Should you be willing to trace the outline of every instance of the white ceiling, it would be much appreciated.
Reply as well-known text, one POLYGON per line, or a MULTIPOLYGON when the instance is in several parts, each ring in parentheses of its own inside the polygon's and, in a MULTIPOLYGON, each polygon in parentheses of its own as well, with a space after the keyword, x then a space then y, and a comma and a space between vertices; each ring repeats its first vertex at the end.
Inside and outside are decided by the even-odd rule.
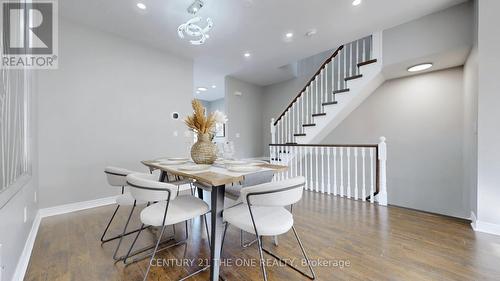
POLYGON ((205 6, 198 14, 203 17, 211 17, 215 24, 205 45, 192 47, 188 42, 177 37, 177 27, 191 17, 186 11, 192 0, 63 0, 59 2, 60 13, 63 17, 155 47, 194 60, 195 70, 195 86, 206 86, 210 88, 204 95, 206 100, 212 100, 223 96, 224 76, 231 75, 243 80, 260 85, 268 85, 290 78, 289 64, 322 51, 335 48, 344 42, 348 42, 378 30, 382 30, 460 3, 465 0, 365 0, 358 8, 351 5, 352 0, 207 0, 205 6), (294 38, 289 42, 285 42, 284 37, 285 32, 294 32, 294 38), (147 11, 140 11, 135 5, 139 1, 146 3, 147 11), (318 34, 309 38, 304 35, 309 29, 316 29, 318 34), (243 57, 243 52, 251 52, 251 57, 247 59, 243 57), (209 87, 214 84, 218 87, 215 90, 209 87))

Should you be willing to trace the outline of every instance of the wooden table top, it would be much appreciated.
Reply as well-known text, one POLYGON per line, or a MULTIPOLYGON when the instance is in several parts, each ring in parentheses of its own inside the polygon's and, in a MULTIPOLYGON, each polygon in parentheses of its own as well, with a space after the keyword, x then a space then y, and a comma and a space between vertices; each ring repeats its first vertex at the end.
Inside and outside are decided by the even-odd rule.
POLYGON ((159 170, 167 172, 170 174, 194 179, 212 186, 217 186, 240 182, 244 180, 245 176, 251 174, 267 171, 272 171, 275 173, 287 171, 288 166, 277 165, 265 163, 251 164, 255 166, 261 167, 261 170, 253 172, 243 173, 239 173, 228 171, 223 165, 213 165, 208 170, 198 171, 188 171, 178 169, 182 166, 188 164, 194 164, 189 162, 185 164, 175 165, 165 165, 157 160, 145 160, 140 162, 152 170, 159 170))

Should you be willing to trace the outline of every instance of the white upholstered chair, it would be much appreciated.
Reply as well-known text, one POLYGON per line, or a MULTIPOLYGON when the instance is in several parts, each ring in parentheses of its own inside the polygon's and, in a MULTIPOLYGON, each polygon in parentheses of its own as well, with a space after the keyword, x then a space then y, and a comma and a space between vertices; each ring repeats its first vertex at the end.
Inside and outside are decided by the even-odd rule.
POLYGON ((104 172, 105 172, 108 184, 113 187, 121 187, 121 193, 116 199, 116 207, 100 239, 102 243, 105 243, 139 231, 139 229, 125 233, 125 232, 110 238, 105 238, 107 232, 118 211, 120 207, 125 206, 132 206, 132 210, 131 208, 126 225, 127 226, 129 222, 135 208, 136 204, 142 204, 145 202, 136 202, 129 191, 125 190, 127 184, 126 180, 126 176, 135 172, 122 168, 109 166, 105 168, 104 172))
POLYGON ((223 216, 226 223, 224 232, 222 246, 224 243, 225 234, 229 225, 231 225, 245 231, 256 235, 261 263, 260 263, 264 280, 268 280, 264 262, 263 251, 275 258, 286 264, 303 275, 313 280, 315 279, 315 274, 300 239, 294 226, 294 222, 292 212, 294 204, 301 200, 305 183, 305 177, 297 177, 279 182, 272 182, 243 188, 237 204, 224 210, 223 216), (262 236, 275 236, 283 234, 292 230, 304 257, 307 261, 311 275, 305 273, 298 269, 288 262, 262 247, 262 236), (290 206, 290 210, 285 209, 286 206, 290 206))
MULTIPOLYGON (((151 266, 151 262, 154 258, 157 251, 163 235, 167 226, 185 222, 186 228, 186 241, 188 236, 187 221, 196 217, 205 215, 209 210, 209 205, 202 200, 190 195, 177 196, 177 192, 178 188, 174 185, 167 183, 156 181, 152 178, 150 174, 143 174, 138 173, 134 174, 129 174, 126 179, 129 186, 131 186, 131 194, 135 199, 150 202, 157 202, 142 210, 140 216, 142 224, 141 228, 147 225, 161 228, 159 236, 153 251, 151 254, 151 259, 144 277, 146 281, 151 266)), ((125 264, 140 232, 139 232, 135 238, 127 255, 124 260, 125 264)), ((168 246, 170 247, 180 244, 179 242, 168 246)))

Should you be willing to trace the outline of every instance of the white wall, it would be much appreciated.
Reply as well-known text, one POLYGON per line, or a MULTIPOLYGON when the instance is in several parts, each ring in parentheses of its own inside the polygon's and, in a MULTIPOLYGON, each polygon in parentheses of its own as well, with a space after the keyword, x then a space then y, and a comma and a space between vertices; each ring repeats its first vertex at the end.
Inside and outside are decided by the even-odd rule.
POLYGON ((187 152, 186 142, 191 139, 183 136, 186 128, 181 119, 191 111, 192 87, 192 62, 170 54, 147 48, 116 36, 91 29, 63 19, 59 23, 59 70, 40 72, 39 124, 40 170, 40 206, 45 207, 89 200, 117 194, 118 190, 108 188, 103 171, 105 166, 114 165, 140 171, 147 171, 139 161, 156 157, 183 155, 187 152), (181 118, 176 121, 170 119, 173 111, 180 112, 181 118), (173 136, 174 130, 178 130, 178 137, 173 136))
POLYGON ((497 13, 500 9, 500 1, 494 0, 478 0, 479 10, 478 42, 479 84, 478 111, 478 164, 477 225, 478 229, 485 231, 493 231, 500 235, 500 151, 499 147, 500 143, 500 129, 499 125, 500 115, 500 81, 499 77, 500 53, 500 38, 498 35, 498 28, 500 25, 500 18, 497 13))
MULTIPOLYGON (((13 276, 20 257, 33 224, 36 215, 38 211, 38 200, 35 202, 35 192, 39 197, 38 186, 38 167, 37 128, 37 109, 36 74, 34 74, 30 83, 31 113, 30 129, 31 141, 32 173, 31 177, 22 182, 17 182, 9 188, 18 190, 15 195, 4 198, 0 201, 5 203, 0 208, 0 244, 2 244, 2 254, 0 268, 1 280, 11 280, 13 276), (24 223, 24 210, 25 206, 27 210, 27 221, 24 223)), ((24 89, 21 84, 19 90, 21 91, 24 89)), ((0 197, 6 195, 6 193, 1 193, 0 197)))
POLYGON ((469 217, 469 206, 464 205, 464 197, 462 167, 463 103, 463 68, 452 69, 387 81, 341 123, 323 142, 327 144, 352 143, 377 143, 380 136, 387 136, 388 154, 387 172, 388 200, 390 204, 459 217, 469 217))
POLYGON ((228 141, 233 141, 235 146, 235 157, 239 158, 260 157, 263 150, 261 141, 263 137, 262 120, 262 114, 260 110, 262 107, 262 87, 236 79, 229 76, 225 78, 225 109, 229 120, 226 126, 226 137, 228 141), (240 96, 235 95, 236 92, 241 92, 240 96))

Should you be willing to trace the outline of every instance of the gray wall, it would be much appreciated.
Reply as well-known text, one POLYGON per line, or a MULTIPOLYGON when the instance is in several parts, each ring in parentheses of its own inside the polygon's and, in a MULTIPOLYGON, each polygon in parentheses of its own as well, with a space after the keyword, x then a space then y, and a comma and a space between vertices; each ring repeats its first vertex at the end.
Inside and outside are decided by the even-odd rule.
POLYGON ((500 54, 500 38, 498 35, 498 28, 500 25, 500 18, 497 13, 500 9, 500 1, 494 0, 480 0, 479 5, 478 61, 479 65, 478 130, 478 214, 477 218, 483 225, 487 225, 496 229, 497 233, 500 232, 500 151, 499 147, 500 141, 500 130, 499 126, 500 114, 500 81, 499 76, 500 54))
MULTIPOLYGON (((0 198, 3 204, 0 207, 0 244, 2 245, 1 254, 2 255, 0 268, 2 280, 11 280, 15 271, 17 265, 38 210, 38 200, 35 200, 35 192, 39 197, 38 186, 38 171, 37 122, 37 99, 36 72, 33 71, 34 75, 30 89, 31 95, 31 113, 30 134, 32 140, 30 150, 32 159, 32 175, 27 181, 20 183, 14 183, 9 189, 18 190, 16 194, 9 194, 8 198, 0 198), (25 206, 27 210, 27 221, 24 223, 24 210, 25 206)), ((0 197, 6 196, 9 190, 5 190, 5 192, 0 193, 0 197)), ((24 89, 21 84, 20 91, 24 89)))
POLYGON ((304 59, 299 61, 297 67, 297 77, 293 79, 283 82, 267 86, 263 88, 263 102, 261 106, 261 110, 263 118, 262 122, 263 130, 262 146, 263 150, 262 155, 269 155, 269 151, 268 146, 271 142, 270 125, 271 118, 277 118, 295 97, 304 87, 305 85, 316 72, 323 63, 335 50, 330 50, 304 59))
POLYGON ((228 141, 233 141, 235 146, 235 157, 240 158, 258 157, 262 156, 262 140, 264 131, 262 127, 263 118, 260 109, 263 103, 262 87, 236 79, 229 76, 225 78, 225 109, 229 120, 227 124, 226 137, 228 141), (242 95, 240 97, 234 94, 239 91, 242 95))
POLYGON ((109 188, 105 180, 103 169, 108 165, 114 165, 140 171, 146 171, 139 161, 156 157, 172 155, 186 156, 187 150, 186 142, 191 140, 184 135, 186 128, 181 119, 186 115, 191 112, 190 102, 192 98, 192 62, 167 53, 157 51, 108 34, 75 24, 63 19, 59 24, 60 31, 59 42, 60 62, 58 70, 40 72, 39 124, 40 170, 40 206, 45 207, 95 199, 117 194, 118 190, 109 188), (181 118, 175 121, 170 118, 173 111, 181 113, 181 118), (174 131, 178 131, 178 136, 174 137, 174 131))
POLYGON ((463 68, 452 69, 388 81, 381 86, 325 139, 324 143, 377 143, 380 136, 387 137, 388 150, 387 177, 389 203, 412 208, 459 217, 468 217, 468 206, 464 205, 464 197, 462 169, 463 101, 463 68))
POLYGON ((383 31, 383 55, 384 75, 388 79, 410 75, 406 70, 409 66, 419 63, 431 61, 434 65, 432 70, 443 69, 463 65, 471 48, 473 39, 473 4, 469 1, 452 7, 394 27, 383 31))

